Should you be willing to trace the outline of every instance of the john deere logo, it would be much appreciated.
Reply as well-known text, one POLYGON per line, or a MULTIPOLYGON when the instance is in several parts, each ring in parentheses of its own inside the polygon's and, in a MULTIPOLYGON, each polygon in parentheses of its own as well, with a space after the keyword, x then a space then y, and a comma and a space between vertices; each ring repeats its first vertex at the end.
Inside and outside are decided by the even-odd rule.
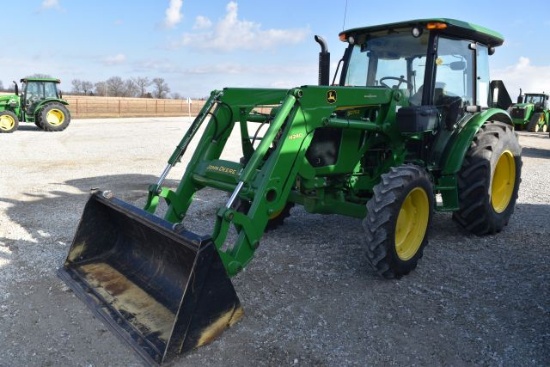
POLYGON ((335 103, 337 100, 337 94, 335 90, 331 90, 327 91, 327 102, 330 104, 335 103))

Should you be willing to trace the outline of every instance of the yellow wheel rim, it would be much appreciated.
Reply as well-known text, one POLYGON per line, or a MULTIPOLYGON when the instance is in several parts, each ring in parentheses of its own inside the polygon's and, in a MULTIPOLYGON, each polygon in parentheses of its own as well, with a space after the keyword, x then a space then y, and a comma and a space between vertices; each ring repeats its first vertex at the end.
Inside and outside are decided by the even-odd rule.
POLYGON ((0 129, 3 130, 8 131, 12 129, 15 125, 15 121, 11 116, 7 115, 1 115, 0 118, 0 129))
POLYGON ((500 156, 495 169, 491 186, 491 204, 496 213, 501 213, 506 210, 512 198, 515 184, 516 172, 516 167, 513 154, 508 149, 500 156))
POLYGON ((424 189, 418 187, 409 192, 402 205, 397 220, 395 234, 395 242, 396 252, 399 258, 404 261, 411 259, 416 254, 424 239, 427 229, 430 212, 430 205, 427 193, 424 189))
POLYGON ((46 117, 47 123, 53 126, 57 126, 63 124, 65 117, 64 113, 61 110, 57 109, 53 109, 49 111, 48 112, 46 117))
POLYGON ((541 114, 539 117, 539 118, 536 125, 535 126, 535 132, 545 131, 543 129, 544 119, 544 115, 541 114))

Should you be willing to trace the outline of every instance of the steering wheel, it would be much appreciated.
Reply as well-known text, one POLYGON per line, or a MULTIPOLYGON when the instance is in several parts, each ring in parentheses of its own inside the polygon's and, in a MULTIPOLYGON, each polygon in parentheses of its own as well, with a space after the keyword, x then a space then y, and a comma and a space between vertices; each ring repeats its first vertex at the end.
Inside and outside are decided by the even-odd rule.
POLYGON ((392 88, 383 82, 386 80, 394 80, 398 81, 398 84, 394 87, 399 88, 400 85, 404 83, 411 89, 413 88, 413 85, 403 77, 398 77, 388 76, 380 79, 379 81, 382 86, 389 88, 392 88))
POLYGON ((29 106, 38 101, 39 99, 39 97, 35 95, 28 93, 26 97, 26 104, 29 106))

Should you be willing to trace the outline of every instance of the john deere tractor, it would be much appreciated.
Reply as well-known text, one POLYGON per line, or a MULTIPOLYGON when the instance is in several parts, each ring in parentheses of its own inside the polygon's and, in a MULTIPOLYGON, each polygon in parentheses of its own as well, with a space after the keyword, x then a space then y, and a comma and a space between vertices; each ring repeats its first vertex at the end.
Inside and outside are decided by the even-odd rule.
POLYGON ((525 130, 533 132, 545 132, 549 131, 548 126, 550 122, 549 95, 544 93, 526 93, 523 95, 520 88, 520 94, 518 97, 517 103, 511 107, 511 114, 515 127, 519 130, 525 130))
POLYGON ((465 230, 480 236, 498 233, 508 224, 516 203, 522 167, 521 150, 510 115, 506 111, 512 102, 502 82, 489 80, 489 58, 503 42, 501 34, 467 22, 441 18, 408 21, 350 29, 338 35, 347 47, 331 83, 330 58, 325 40, 315 36, 320 45, 318 85, 304 85, 289 89, 228 88, 214 91, 173 152, 157 182, 150 185, 144 209, 126 203, 107 190, 97 190, 89 197, 60 276, 83 301, 146 361, 154 366, 210 341, 244 314, 230 279, 244 269, 252 259, 264 232, 292 218, 292 207, 299 205, 309 213, 336 214, 360 219, 357 235, 364 243, 364 265, 385 278, 399 278, 416 269, 428 242, 430 224, 435 212, 451 212, 454 220, 465 230), (197 233, 185 218, 192 203, 201 204, 201 190, 208 188, 227 194, 213 215, 209 233, 197 233), (177 189, 163 185, 168 174, 187 152, 191 141, 198 141, 177 189), (232 131, 240 138, 240 154, 232 159, 223 154, 232 131))
POLYGON ((15 95, 0 95, 0 133, 11 133, 18 129, 20 122, 28 122, 33 123, 38 127, 45 131, 61 131, 67 128, 71 119, 69 110, 67 108, 68 102, 63 99, 61 93, 57 87, 60 82, 60 79, 46 78, 24 78, 20 80, 21 84, 21 94, 19 94, 19 86, 14 82, 15 95))

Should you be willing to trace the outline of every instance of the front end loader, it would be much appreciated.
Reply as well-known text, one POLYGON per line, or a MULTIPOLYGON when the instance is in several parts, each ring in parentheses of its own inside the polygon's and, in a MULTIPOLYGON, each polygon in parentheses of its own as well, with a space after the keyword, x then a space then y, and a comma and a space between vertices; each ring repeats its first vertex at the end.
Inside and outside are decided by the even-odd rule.
POLYGON ((416 268, 428 241, 429 230, 434 211, 452 212, 454 221, 477 236, 500 232, 508 223, 514 209, 521 176, 521 150, 507 109, 512 102, 502 82, 489 80, 488 58, 503 41, 502 35, 485 28, 456 20, 439 18, 416 20, 352 29, 339 34, 347 48, 331 83, 329 70, 330 58, 324 39, 315 36, 321 47, 318 85, 306 85, 290 89, 262 89, 228 88, 213 92, 173 152, 157 182, 150 185, 143 210, 117 199, 110 191, 96 191, 89 197, 66 260, 58 273, 83 301, 149 364, 158 365, 210 341, 244 314, 229 278, 238 274, 252 259, 265 231, 279 225, 297 204, 310 213, 335 214, 362 219, 362 228, 357 229, 365 245, 365 264, 385 278, 400 278, 416 268), (212 232, 201 235, 187 227, 186 215, 201 189, 224 191, 228 197, 212 217, 212 232), (177 188, 163 186, 169 172, 188 152, 191 157, 177 188), (223 154, 231 133, 240 135, 240 159, 228 160, 223 154), (191 141, 198 142, 193 152, 188 151, 191 141))

